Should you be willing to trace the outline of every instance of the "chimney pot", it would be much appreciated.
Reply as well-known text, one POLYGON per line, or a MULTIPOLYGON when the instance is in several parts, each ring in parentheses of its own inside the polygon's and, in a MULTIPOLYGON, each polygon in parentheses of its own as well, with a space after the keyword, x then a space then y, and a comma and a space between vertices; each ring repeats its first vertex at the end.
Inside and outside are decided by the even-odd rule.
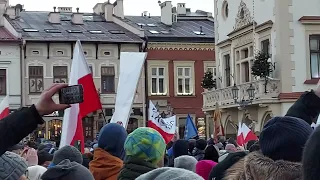
POLYGON ((77 13, 79 13, 79 7, 76 8, 77 13))
POLYGON ((54 11, 55 13, 56 11, 56 6, 53 7, 54 11))

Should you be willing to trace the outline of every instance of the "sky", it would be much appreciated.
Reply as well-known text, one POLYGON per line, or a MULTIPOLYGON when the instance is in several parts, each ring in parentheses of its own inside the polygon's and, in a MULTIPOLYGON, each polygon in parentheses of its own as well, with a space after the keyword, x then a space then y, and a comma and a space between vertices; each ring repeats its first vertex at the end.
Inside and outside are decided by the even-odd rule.
MULTIPOLYGON (((92 12, 92 9, 96 3, 106 2, 104 0, 9 0, 10 5, 22 4, 27 11, 52 11, 54 6, 59 7, 73 7, 74 12, 76 8, 79 7, 81 12, 92 12)), ((160 15, 160 8, 158 4, 158 0, 124 0, 124 7, 125 15, 141 15, 142 11, 147 11, 153 15, 160 15)), ((191 11, 202 10, 209 12, 214 12, 214 0, 172 0, 173 5, 176 6, 177 3, 186 3, 186 7, 191 9, 191 11)), ((112 3, 116 0, 111 0, 112 3)))

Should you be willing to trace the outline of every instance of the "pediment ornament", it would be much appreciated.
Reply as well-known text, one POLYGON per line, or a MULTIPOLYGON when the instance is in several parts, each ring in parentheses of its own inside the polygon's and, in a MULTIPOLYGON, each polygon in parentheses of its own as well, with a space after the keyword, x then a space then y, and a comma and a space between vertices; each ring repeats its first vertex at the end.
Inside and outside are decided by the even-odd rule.
POLYGON ((234 30, 240 29, 240 28, 249 24, 253 22, 253 18, 251 16, 250 11, 246 5, 243 1, 244 0, 241 0, 240 4, 238 8, 238 13, 235 21, 236 21, 234 28, 234 30))

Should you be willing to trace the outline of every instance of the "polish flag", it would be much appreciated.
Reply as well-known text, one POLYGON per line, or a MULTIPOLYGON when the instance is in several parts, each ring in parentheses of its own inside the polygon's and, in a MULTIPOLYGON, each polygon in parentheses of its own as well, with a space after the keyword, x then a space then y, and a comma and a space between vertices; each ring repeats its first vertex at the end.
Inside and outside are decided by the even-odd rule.
POLYGON ((10 114, 9 105, 9 98, 7 95, 2 101, 0 104, 0 120, 4 118, 10 114))
POLYGON ((244 144, 244 135, 243 135, 241 122, 239 122, 238 127, 237 139, 237 143, 239 146, 243 146, 244 144))
POLYGON ((156 130, 162 135, 164 139, 167 144, 172 140, 175 134, 176 130, 176 116, 174 116, 167 118, 162 118, 159 112, 152 102, 151 100, 149 103, 149 114, 148 127, 152 128, 156 130))
POLYGON ((83 154, 84 150, 84 137, 83 132, 82 119, 88 115, 88 114, 100 109, 102 109, 102 107, 90 70, 86 61, 80 41, 77 41, 76 46, 75 44, 74 52, 69 81, 69 85, 77 85, 81 84, 83 86, 83 90, 84 94, 83 95, 84 101, 79 104, 72 104, 70 108, 66 109, 64 114, 60 147, 60 148, 66 145, 72 145, 78 147, 83 154))
POLYGON ((258 139, 256 135, 251 131, 253 130, 251 130, 243 123, 242 128, 241 127, 242 131, 242 132, 244 139, 244 143, 246 143, 252 140, 256 140, 258 139))

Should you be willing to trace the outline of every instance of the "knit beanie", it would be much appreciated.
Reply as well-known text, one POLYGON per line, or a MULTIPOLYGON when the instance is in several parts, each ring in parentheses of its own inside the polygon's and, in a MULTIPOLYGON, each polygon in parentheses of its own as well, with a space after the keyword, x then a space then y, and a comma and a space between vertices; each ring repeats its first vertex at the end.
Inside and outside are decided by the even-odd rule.
POLYGON ((205 149, 207 145, 207 141, 203 139, 198 139, 196 142, 196 148, 200 150, 205 150, 205 149))
POLYGON ((27 175, 28 180, 41 180, 41 176, 48 170, 46 168, 42 166, 36 165, 37 166, 28 167, 26 175, 27 175))
POLYGON ((196 140, 194 139, 190 139, 188 140, 189 146, 189 153, 191 154, 196 144, 196 140))
POLYGON ((46 161, 50 161, 50 163, 53 159, 53 155, 52 155, 46 151, 44 150, 39 151, 37 152, 38 160, 38 165, 43 165, 46 161))
POLYGON ((178 157, 174 159, 174 167, 179 168, 185 169, 190 171, 195 172, 196 168, 196 164, 199 162, 193 157, 188 155, 184 155, 179 157, 178 157))
POLYGON ((52 163, 55 165, 59 164, 62 161, 66 159, 68 159, 72 162, 74 161, 80 164, 82 164, 83 160, 81 152, 76 148, 72 146, 68 145, 66 145, 55 152, 54 154, 52 163))
POLYGON ((203 161, 199 161, 196 165, 196 173, 202 177, 206 180, 209 180, 209 176, 211 171, 213 167, 217 165, 217 163, 213 161, 209 160, 201 160, 203 161))
POLYGON ((157 165, 157 163, 163 159, 165 153, 166 147, 165 141, 164 140, 162 136, 155 130, 151 128, 144 127, 140 127, 129 134, 124 144, 124 146, 125 152, 127 157, 132 157, 136 158, 152 163, 153 165, 157 165))
POLYGON ((183 155, 188 155, 189 153, 189 144, 187 140, 178 140, 174 142, 173 147, 173 157, 176 158, 183 155))
POLYGON ((142 175, 137 178, 136 180, 203 180, 203 178, 195 173, 191 171, 179 168, 164 167, 162 168, 158 168, 142 175))
POLYGON ((214 146, 215 145, 211 145, 209 146, 205 149, 205 153, 204 160, 210 160, 216 162, 218 162, 219 157, 219 153, 217 149, 219 149, 214 146))
POLYGON ((280 160, 280 159, 289 161, 294 162, 301 162, 303 149, 310 135, 313 131, 310 125, 303 120, 298 118, 285 116, 283 117, 275 117, 270 120, 264 127, 260 135, 259 142, 262 153, 266 156, 274 160, 280 160))
POLYGON ((0 158, 0 179, 3 180, 18 180, 26 171, 28 167, 27 163, 23 158, 18 155, 14 153, 6 151, 0 158))

